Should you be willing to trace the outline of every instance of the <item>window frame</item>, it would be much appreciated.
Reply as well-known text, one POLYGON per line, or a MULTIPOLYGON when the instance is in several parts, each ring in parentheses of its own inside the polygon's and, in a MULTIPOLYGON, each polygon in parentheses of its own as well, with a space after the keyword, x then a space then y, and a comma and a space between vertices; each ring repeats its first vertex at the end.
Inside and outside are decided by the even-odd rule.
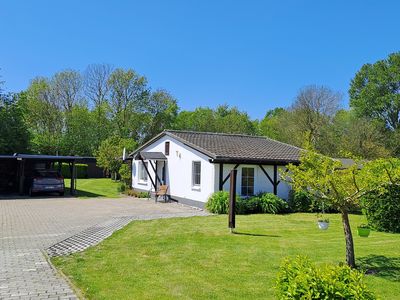
POLYGON ((253 167, 242 167, 241 172, 241 196, 248 197, 254 196, 255 186, 255 168, 253 167), (252 176, 249 176, 249 174, 247 170, 252 170, 252 176), (252 185, 249 184, 249 182, 252 178, 252 185), (246 172, 243 171, 246 170, 246 172))
POLYGON ((169 156, 170 154, 170 141, 166 141, 164 147, 165 145, 164 154, 165 152, 165 156, 169 156))
POLYGON ((148 181, 148 175, 146 171, 146 169, 148 166, 148 162, 140 161, 139 164, 139 182, 143 183, 147 183, 148 181), (141 176, 144 175, 144 178, 141 176))
POLYGON ((201 161, 192 161, 192 187, 199 188, 201 185, 201 161), (199 168, 198 172, 196 172, 195 165, 198 165, 199 167, 199 168), (198 179, 198 183, 197 184, 196 179, 198 179))

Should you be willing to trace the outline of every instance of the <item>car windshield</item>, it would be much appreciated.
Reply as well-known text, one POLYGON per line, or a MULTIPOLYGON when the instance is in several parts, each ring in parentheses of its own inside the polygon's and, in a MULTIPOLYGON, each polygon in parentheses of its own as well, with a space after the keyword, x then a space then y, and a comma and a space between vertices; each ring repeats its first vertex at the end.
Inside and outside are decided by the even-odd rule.
POLYGON ((35 175, 39 177, 46 178, 58 178, 59 176, 57 171, 45 170, 36 170, 35 175))

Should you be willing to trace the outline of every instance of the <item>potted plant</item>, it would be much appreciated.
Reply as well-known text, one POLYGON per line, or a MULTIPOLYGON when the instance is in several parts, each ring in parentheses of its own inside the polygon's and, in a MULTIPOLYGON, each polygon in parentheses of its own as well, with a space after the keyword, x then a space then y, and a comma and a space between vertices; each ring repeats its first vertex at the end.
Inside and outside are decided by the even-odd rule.
POLYGON ((362 224, 357 227, 358 235, 361 237, 368 237, 370 233, 370 227, 366 224, 362 224))
POLYGON ((327 230, 329 227, 329 219, 327 218, 318 218, 318 225, 319 229, 323 230, 327 230))

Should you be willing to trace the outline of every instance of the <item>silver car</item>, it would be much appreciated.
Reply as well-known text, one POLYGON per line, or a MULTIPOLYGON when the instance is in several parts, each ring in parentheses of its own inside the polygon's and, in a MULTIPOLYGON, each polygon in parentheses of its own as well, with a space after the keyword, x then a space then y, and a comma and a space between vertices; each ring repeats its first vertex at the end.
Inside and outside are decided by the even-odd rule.
POLYGON ((31 197, 38 193, 57 193, 63 197, 65 190, 64 179, 62 175, 58 172, 53 170, 35 170, 32 177, 28 181, 28 192, 31 197))

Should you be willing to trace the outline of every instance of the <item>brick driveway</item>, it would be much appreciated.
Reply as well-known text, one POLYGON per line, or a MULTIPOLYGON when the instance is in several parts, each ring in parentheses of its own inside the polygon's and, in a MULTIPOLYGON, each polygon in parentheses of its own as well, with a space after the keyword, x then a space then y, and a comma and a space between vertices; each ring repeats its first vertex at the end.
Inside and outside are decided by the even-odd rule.
POLYGON ((76 299, 74 293, 66 282, 52 267, 46 260, 45 251, 51 246, 69 238, 83 232, 91 232, 92 228, 102 227, 97 224, 113 224, 113 220, 127 220, 124 224, 133 219, 151 219, 169 217, 184 217, 200 215, 207 215, 202 211, 173 203, 155 203, 151 200, 130 198, 110 199, 99 198, 94 199, 54 198, 32 199, 0 200, 0 299, 76 299))

